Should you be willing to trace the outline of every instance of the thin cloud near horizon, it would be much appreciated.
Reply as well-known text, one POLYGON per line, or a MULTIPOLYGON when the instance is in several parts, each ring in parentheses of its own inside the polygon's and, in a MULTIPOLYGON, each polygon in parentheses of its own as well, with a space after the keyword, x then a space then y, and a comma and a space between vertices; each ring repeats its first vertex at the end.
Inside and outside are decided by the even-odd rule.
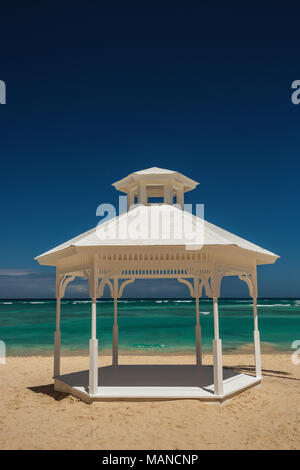
MULTIPOLYGON (((0 269, 0 299, 37 298, 55 298, 55 270, 38 271, 26 270, 21 269, 0 269)), ((137 280, 126 288, 124 292, 124 298, 191 298, 187 287, 182 285, 175 279, 154 279, 152 280, 137 280)), ((221 296, 230 298, 239 297, 248 298, 249 296, 246 286, 238 280, 233 278, 225 278, 222 282, 222 287, 221 296)), ((65 298, 89 298, 89 289, 87 279, 83 278, 76 278, 67 288, 65 298)), ((110 294, 108 286, 106 285, 103 298, 110 298, 110 294)), ((272 297, 271 292, 265 297, 272 297)))

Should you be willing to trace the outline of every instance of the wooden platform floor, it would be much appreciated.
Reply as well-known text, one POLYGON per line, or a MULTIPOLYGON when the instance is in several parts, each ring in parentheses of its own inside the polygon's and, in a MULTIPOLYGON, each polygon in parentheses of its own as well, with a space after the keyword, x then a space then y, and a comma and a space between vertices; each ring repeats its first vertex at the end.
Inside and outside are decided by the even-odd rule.
POLYGON ((89 371, 85 370, 55 377, 55 389, 64 392, 69 393, 89 403, 96 400, 113 399, 185 399, 190 398, 211 401, 222 401, 250 387, 259 384, 261 379, 250 375, 238 373, 232 369, 223 368, 224 395, 214 395, 213 374, 213 366, 181 365, 121 365, 116 367, 112 366, 100 367, 98 371, 98 393, 90 396, 88 387, 89 371))

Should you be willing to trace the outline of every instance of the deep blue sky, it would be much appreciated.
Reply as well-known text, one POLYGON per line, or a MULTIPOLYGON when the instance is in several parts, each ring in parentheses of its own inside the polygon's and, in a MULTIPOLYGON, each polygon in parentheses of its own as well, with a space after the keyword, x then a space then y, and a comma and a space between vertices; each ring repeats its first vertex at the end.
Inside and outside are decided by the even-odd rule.
MULTIPOLYGON (((28 1, 1 5, 0 43, 1 47, 0 79, 7 83, 7 105, 0 105, 1 199, 1 256, 0 297, 50 296, 54 293, 53 269, 39 267, 33 257, 97 224, 96 209, 101 202, 117 202, 118 194, 110 184, 133 171, 153 166, 175 169, 199 181, 201 185, 186 198, 187 202, 204 203, 206 219, 280 255, 281 259, 275 265, 259 268, 260 296, 300 297, 299 212, 300 105, 293 105, 290 98, 292 81, 300 78, 299 5, 271 2, 102 2, 94 1, 52 2, 28 1)), ((247 294, 241 283, 226 283, 222 293, 228 296, 247 294)), ((184 295, 184 287, 165 284, 164 295, 184 295)), ((140 284, 127 290, 130 295, 151 293, 140 284)), ((78 289, 77 295, 85 295, 86 291, 78 289)))

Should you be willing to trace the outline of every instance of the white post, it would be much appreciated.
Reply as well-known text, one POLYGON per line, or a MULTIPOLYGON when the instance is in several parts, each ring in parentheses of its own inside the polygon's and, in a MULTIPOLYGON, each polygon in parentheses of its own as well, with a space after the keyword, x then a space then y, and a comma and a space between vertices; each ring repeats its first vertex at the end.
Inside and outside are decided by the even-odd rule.
POLYGON ((134 189, 133 189, 129 190, 129 191, 127 195, 127 210, 131 209, 130 208, 134 203, 134 189))
POLYGON ((96 298, 92 298, 92 308, 91 331, 91 338, 89 342, 89 359, 90 357, 89 364, 89 393, 93 395, 97 393, 98 385, 98 341, 96 338, 96 298))
POLYGON ((199 315, 199 297, 195 297, 196 309, 196 324, 195 328, 196 340, 196 361, 197 365, 202 365, 202 346, 201 333, 201 329, 199 315))
POLYGON ((214 377, 214 390, 216 395, 223 395, 223 380, 222 357, 222 343, 219 337, 219 323, 218 302, 218 298, 213 296, 213 303, 214 325, 214 329, 213 352, 214 377))
POLYGON ((262 374, 261 369, 261 361, 260 340, 260 334, 258 328, 257 306, 257 297, 253 297, 253 304, 254 324, 254 339, 255 359, 255 363, 256 377, 261 378, 262 374))
POLYGON ((60 323, 61 301, 60 297, 57 297, 56 302, 56 330, 54 336, 54 377, 56 377, 60 375, 60 346, 61 342, 60 323))
POLYGON ((180 206, 183 210, 184 206, 184 194, 183 190, 177 190, 176 197, 176 204, 180 205, 180 206))
POLYGON ((113 359, 112 364, 113 366, 117 366, 118 364, 118 333, 117 314, 117 298, 115 295, 114 300, 114 316, 113 335, 113 344, 112 353, 113 359))
POLYGON ((138 192, 138 203, 142 204, 146 204, 147 202, 147 194, 146 185, 144 183, 140 182, 138 192))
POLYGON ((173 203, 173 194, 172 187, 170 183, 166 183, 164 186, 164 203, 167 204, 172 205, 173 203))

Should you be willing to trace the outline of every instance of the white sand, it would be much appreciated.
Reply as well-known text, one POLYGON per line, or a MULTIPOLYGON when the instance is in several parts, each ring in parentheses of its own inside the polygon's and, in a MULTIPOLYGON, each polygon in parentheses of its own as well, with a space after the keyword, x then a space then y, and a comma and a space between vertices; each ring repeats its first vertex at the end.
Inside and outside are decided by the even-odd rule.
MULTIPOLYGON (((194 400, 154 401, 130 401, 98 402, 88 405, 69 395, 54 392, 51 378, 53 358, 49 357, 25 357, 7 358, 7 365, 0 365, 0 449, 300 449, 300 367, 292 364, 290 354, 265 354, 262 358, 264 380, 262 386, 249 389, 224 404, 209 404, 194 400)), ((162 356, 149 357, 137 356, 122 356, 120 363, 136 364, 147 363, 194 363, 194 357, 162 356)), ((88 357, 62 357, 62 373, 80 370, 88 367, 88 357)), ((224 365, 237 366, 243 369, 250 366, 253 373, 253 357, 245 354, 224 356, 224 365)), ((103 357, 100 365, 110 364, 110 357, 103 357)), ((204 363, 211 364, 211 357, 205 357, 204 363)))

